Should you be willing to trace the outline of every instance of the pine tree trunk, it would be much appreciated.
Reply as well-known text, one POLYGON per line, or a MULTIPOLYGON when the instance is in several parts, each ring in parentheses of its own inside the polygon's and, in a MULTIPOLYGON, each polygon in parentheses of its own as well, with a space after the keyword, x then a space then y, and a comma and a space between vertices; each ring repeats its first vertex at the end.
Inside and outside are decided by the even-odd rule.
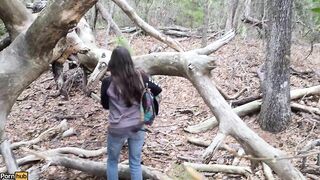
POLYGON ((290 122, 291 117, 290 102, 290 74, 289 70, 290 62, 291 30, 292 2, 292 0, 284 0, 280 1, 276 0, 270 0, 267 2, 268 10, 268 16, 269 22, 268 26, 267 49, 265 67, 266 69, 263 87, 263 102, 260 114, 259 122, 262 129, 272 132, 279 132, 285 129, 290 122))

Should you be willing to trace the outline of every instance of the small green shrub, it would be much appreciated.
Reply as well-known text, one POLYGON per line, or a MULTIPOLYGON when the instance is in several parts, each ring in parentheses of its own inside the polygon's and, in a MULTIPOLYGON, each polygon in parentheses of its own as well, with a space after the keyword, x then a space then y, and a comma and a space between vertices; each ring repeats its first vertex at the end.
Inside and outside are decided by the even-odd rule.
POLYGON ((131 55, 133 55, 133 51, 129 44, 128 40, 124 37, 116 37, 116 45, 118 46, 122 46, 128 49, 131 55))
POLYGON ((0 22, 0 36, 2 36, 7 32, 5 26, 1 20, 0 22))

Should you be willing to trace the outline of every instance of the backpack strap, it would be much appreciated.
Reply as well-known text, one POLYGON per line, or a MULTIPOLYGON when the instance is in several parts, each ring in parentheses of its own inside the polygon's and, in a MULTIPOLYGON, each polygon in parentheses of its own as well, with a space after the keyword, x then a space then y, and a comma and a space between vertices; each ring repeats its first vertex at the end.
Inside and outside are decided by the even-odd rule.
POLYGON ((148 88, 147 87, 143 80, 141 72, 138 71, 140 81, 144 89, 148 88))

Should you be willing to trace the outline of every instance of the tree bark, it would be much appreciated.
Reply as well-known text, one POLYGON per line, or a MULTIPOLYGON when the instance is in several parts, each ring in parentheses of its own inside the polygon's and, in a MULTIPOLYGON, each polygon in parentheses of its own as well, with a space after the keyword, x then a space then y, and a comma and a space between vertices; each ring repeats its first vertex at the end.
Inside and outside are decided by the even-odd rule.
POLYGON ((281 1, 271 0, 268 3, 268 11, 269 27, 268 31, 266 60, 265 65, 266 71, 263 88, 263 100, 259 120, 260 127, 265 130, 272 132, 278 132, 282 131, 287 127, 291 120, 290 97, 290 62, 291 32, 292 0, 285 0, 281 1))
POLYGON ((234 29, 235 21, 236 17, 235 16, 239 1, 240 0, 227 0, 227 5, 228 3, 227 11, 228 13, 225 27, 225 31, 229 31, 233 29, 234 29))
MULTIPOLYGON (((242 105, 232 109, 237 115, 241 117, 249 114, 252 113, 259 111, 261 106, 261 99, 258 99, 243 105, 242 105)), ((185 132, 186 131, 190 133, 197 133, 206 131, 214 127, 218 126, 218 122, 216 118, 212 117, 198 124, 185 128, 185 132)), ((290 95, 292 100, 308 95, 319 95, 320 93, 320 85, 317 86, 301 89, 292 90, 290 93, 292 95, 290 95)))
POLYGON ((10 146, 10 144, 7 139, 0 144, 0 151, 4 161, 5 161, 6 166, 8 171, 8 173, 14 174, 15 172, 19 170, 18 166, 17 165, 16 159, 15 159, 11 149, 10 146))
POLYGON ((117 37, 121 37, 123 36, 119 27, 118 26, 113 20, 111 16, 103 6, 101 3, 97 3, 96 6, 98 10, 101 14, 103 19, 109 24, 110 24, 111 27, 114 31, 117 37))
POLYGON ((0 51, 1 51, 10 45, 11 41, 11 40, 10 36, 8 36, 4 37, 4 38, 0 40, 0 51))
MULTIPOLYGON (((254 18, 251 12, 251 7, 252 5, 251 0, 246 0, 245 2, 244 13, 241 19, 242 22, 250 24, 253 26, 255 26, 259 28, 260 29, 266 29, 267 27, 266 20, 264 18, 264 12, 262 12, 262 14, 263 16, 261 20, 254 18)), ((263 5, 264 7, 264 2, 258 2, 263 4, 262 7, 263 5)))
MULTIPOLYGON (((24 32, 19 34, 9 47, 0 52, 0 62, 1 66, 0 71, 0 121, 1 127, 0 131, 1 139, 3 138, 3 130, 6 118, 10 110, 16 99, 23 90, 27 86, 37 78, 45 71, 49 68, 49 64, 54 59, 52 50, 58 41, 60 39, 67 34, 69 29, 75 26, 76 24, 87 10, 97 1, 95 0, 85 0, 79 1, 71 0, 67 1, 57 0, 42 12, 42 15, 37 18, 24 34, 24 32), (46 27, 45 32, 43 27, 46 27)), ((3 12, 12 10, 9 8, 0 12, 7 15, 9 13, 3 12)))
POLYGON ((3 0, 1 1, 0 2, 0 17, 3 21, 9 33, 11 40, 13 41, 20 33, 21 32, 27 28, 24 27, 28 27, 33 21, 34 20, 32 14, 26 8, 19 0, 3 0))
POLYGON ((206 0, 204 8, 204 19, 202 31, 203 31, 201 46, 202 44, 202 48, 203 47, 207 46, 207 37, 209 26, 209 11, 211 3, 211 1, 210 0, 206 0))

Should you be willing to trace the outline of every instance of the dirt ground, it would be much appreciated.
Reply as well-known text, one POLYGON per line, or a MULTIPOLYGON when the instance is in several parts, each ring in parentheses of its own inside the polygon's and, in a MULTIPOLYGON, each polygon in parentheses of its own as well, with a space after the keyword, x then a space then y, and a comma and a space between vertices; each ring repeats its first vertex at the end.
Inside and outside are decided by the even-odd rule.
MULTIPOLYGON (((86 96, 76 84, 69 91, 70 98, 67 102, 60 96, 56 98, 49 96, 56 93, 55 83, 52 79, 52 73, 49 71, 41 76, 26 89, 21 95, 13 108, 6 125, 7 136, 11 142, 33 139, 46 130, 59 124, 65 117, 70 126, 76 130, 77 135, 65 138, 55 136, 37 144, 37 148, 46 149, 71 146, 87 149, 99 149, 106 146, 107 111, 103 110, 100 103, 91 98, 86 96), (66 118, 72 116, 76 118, 66 118)), ((190 134, 182 130, 188 126, 196 124, 209 118, 213 115, 196 90, 188 80, 178 77, 155 76, 155 78, 163 89, 160 113, 152 127, 153 132, 147 134, 143 152, 143 164, 164 172, 179 179, 184 179, 183 171, 179 165, 183 161, 178 157, 188 157, 192 159, 200 159, 205 149, 187 142, 186 137, 194 137, 210 141, 215 137, 217 129, 197 134, 190 134)), ((264 60, 265 44, 262 40, 246 39, 238 37, 231 42, 213 54, 221 57, 217 62, 217 68, 212 71, 212 80, 228 94, 232 95, 246 87, 248 90, 241 95, 239 99, 259 94, 259 80, 256 73, 257 69, 264 60)), ((294 155, 310 141, 320 138, 320 116, 302 112, 292 112, 292 122, 285 131, 277 134, 269 133, 261 130, 257 122, 258 114, 253 114, 241 118, 245 123, 271 145, 286 152, 290 155, 294 155)), ((320 73, 320 47, 316 45, 312 54, 307 60, 303 60, 310 48, 307 44, 295 43, 292 48, 292 67, 299 71, 306 71, 313 70, 320 73)), ((50 166, 42 172, 41 179, 100 179, 78 171, 56 166, 50 166)), ((320 75, 313 74, 301 75, 291 75, 291 89, 311 87, 320 84, 320 75)), ((145 54, 157 44, 162 44, 150 37, 141 36, 134 39, 131 46, 135 55, 145 54)), ((211 164, 231 164, 234 157, 226 151, 219 150, 212 159, 211 164)), ((296 101, 296 102, 310 106, 320 108, 320 96, 307 96, 296 101)), ((246 179, 246 177, 235 174, 231 175, 219 173, 206 173, 209 179, 246 179)), ((183 46, 192 49, 200 46, 200 40, 196 38, 182 41, 183 46)), ((264 179, 260 166, 252 175, 252 179, 264 179)), ((240 143, 229 137, 225 143, 233 147, 240 143)), ((20 150, 14 150, 18 159, 29 153, 20 150)), ((317 156, 313 155, 308 158, 307 164, 315 164, 317 156)), ((127 160, 127 148, 123 148, 121 161, 127 160)), ((241 159, 239 166, 250 166, 249 160, 241 159)), ((301 164, 301 159, 291 159, 298 169, 301 164)), ((106 161, 106 154, 92 159, 99 161, 106 161)), ((99 94, 99 86, 93 90, 99 94)), ((22 166, 23 170, 30 166, 22 166)), ((168 47, 163 51, 169 51, 168 47)), ((1 161, 1 166, 5 165, 1 161)))

